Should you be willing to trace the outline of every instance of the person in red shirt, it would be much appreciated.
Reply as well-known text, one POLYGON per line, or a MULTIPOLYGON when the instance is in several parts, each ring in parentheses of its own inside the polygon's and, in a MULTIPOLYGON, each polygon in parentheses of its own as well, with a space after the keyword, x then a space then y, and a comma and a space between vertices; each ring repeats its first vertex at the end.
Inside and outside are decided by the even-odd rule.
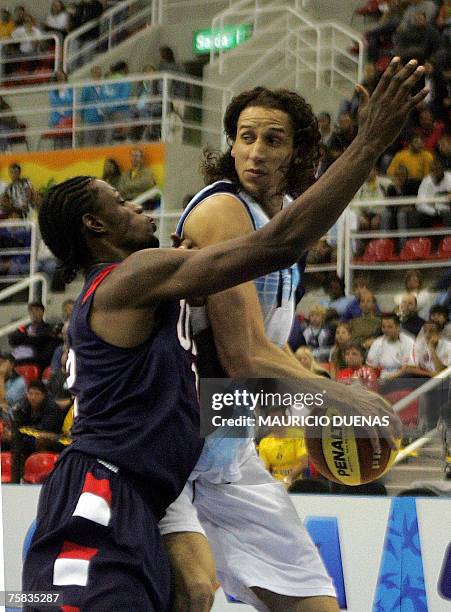
POLYGON ((336 380, 345 384, 352 384, 359 383, 373 391, 377 391, 378 386, 377 384, 378 374, 375 369, 365 364, 365 350, 359 343, 352 343, 345 351, 346 368, 340 369, 337 373, 336 380))

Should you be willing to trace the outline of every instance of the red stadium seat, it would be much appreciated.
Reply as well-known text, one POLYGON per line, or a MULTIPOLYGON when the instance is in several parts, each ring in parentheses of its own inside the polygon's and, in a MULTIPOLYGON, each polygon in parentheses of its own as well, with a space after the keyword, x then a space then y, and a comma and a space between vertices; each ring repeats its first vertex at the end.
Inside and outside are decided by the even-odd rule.
POLYGON ((430 238, 412 238, 407 240, 405 244, 400 253, 399 258, 402 261, 407 261, 428 259, 431 257, 432 243, 430 238))
MULTIPOLYGON (((407 426, 416 426, 418 419, 418 399, 415 399, 400 412, 399 416, 403 424, 407 426)), ((384 394, 384 398, 392 405, 396 403, 411 393, 413 390, 404 390, 394 391, 384 394)))
POLYGON ((440 243, 436 253, 435 256, 438 259, 451 259, 451 236, 445 236, 440 243))
POLYGON ((72 130, 73 122, 71 117, 67 118, 63 118, 58 126, 56 126, 51 130, 42 134, 39 139, 37 149, 39 150, 41 146, 43 140, 53 140, 53 148, 55 149, 58 141, 67 141, 68 139, 72 139, 72 130))
POLYGON ((15 368, 16 372, 23 377, 28 385, 32 382, 40 378, 40 369, 37 365, 33 364, 24 364, 22 365, 17 365, 15 368))
POLYGON ((367 263, 372 263, 392 261, 398 260, 395 251, 395 240, 388 238, 384 239, 375 239, 370 241, 367 245, 360 261, 367 263))
POLYGON ((10 483, 12 479, 12 456, 11 452, 1 452, 1 483, 10 483))
POLYGON ((45 368, 41 376, 41 380, 45 383, 47 383, 50 379, 52 375, 52 370, 50 366, 46 367, 48 368, 45 368))
POLYGON ((41 484, 47 476, 52 470, 55 463, 59 456, 57 453, 43 452, 37 452, 28 457, 25 462, 23 478, 24 482, 32 484, 41 484))

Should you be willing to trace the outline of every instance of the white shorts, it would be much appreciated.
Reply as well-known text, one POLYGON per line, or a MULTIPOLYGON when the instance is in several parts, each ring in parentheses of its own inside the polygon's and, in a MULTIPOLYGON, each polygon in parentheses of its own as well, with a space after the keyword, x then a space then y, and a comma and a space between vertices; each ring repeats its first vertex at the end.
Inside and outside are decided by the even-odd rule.
POLYGON ((263 612, 268 612, 268 608, 257 598, 250 587, 260 587, 279 594, 301 597, 324 596, 336 596, 333 584, 325 569, 317 550, 298 516, 284 487, 271 477, 254 451, 241 465, 242 478, 238 482, 223 484, 212 484, 201 475, 189 480, 180 496, 168 509, 159 526, 162 535, 177 532, 197 532, 207 536, 214 556, 218 578, 225 592, 263 612))

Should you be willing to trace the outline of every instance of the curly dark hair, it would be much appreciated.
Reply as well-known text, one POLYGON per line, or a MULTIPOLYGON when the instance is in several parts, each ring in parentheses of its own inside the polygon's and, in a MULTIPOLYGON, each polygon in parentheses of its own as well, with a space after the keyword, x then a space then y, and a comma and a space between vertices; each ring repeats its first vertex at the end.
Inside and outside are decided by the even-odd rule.
MULTIPOLYGON (((320 136, 317 120, 310 106, 303 97, 292 91, 284 89, 271 90, 260 86, 235 96, 227 107, 224 119, 224 128, 229 144, 233 143, 236 139, 238 120, 241 113, 245 108, 255 106, 279 110, 288 114, 293 124, 294 130, 294 142, 295 154, 286 176, 286 183, 283 188, 284 192, 296 197, 305 191, 315 180, 314 174, 319 157, 319 150, 320 136)), ((219 180, 228 179, 238 186, 239 180, 231 153, 231 145, 225 153, 205 148, 201 168, 206 184, 219 180)))

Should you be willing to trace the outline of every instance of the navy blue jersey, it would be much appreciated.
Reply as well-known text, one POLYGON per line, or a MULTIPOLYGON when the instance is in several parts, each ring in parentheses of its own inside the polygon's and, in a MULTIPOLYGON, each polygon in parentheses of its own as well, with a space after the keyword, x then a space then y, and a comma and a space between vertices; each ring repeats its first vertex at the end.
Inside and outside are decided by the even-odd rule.
POLYGON ((190 334, 189 309, 185 302, 168 302, 161 305, 157 314, 157 329, 149 339, 134 348, 119 348, 100 339, 90 328, 89 315, 95 290, 98 285, 117 264, 94 268, 87 276, 82 294, 76 301, 68 330, 69 356, 69 386, 76 397, 76 415, 72 432, 74 442, 65 452, 81 451, 114 464, 134 477, 145 494, 149 493, 152 506, 158 515, 178 496, 195 464, 202 448, 202 441, 199 436, 199 411, 193 353, 195 349, 190 334))

